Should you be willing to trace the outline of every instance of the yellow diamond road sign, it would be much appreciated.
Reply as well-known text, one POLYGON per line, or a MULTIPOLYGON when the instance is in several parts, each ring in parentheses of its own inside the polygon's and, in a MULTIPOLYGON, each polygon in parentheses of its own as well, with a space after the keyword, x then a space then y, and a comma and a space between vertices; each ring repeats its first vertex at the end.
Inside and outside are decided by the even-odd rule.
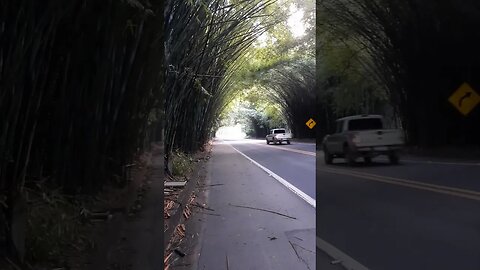
POLYGON ((480 102, 480 97, 473 89, 468 83, 463 83, 448 99, 451 104, 455 107, 465 116, 471 112, 480 102))
POLYGON ((306 123, 306 124, 311 130, 316 124, 316 123, 311 117, 306 123))

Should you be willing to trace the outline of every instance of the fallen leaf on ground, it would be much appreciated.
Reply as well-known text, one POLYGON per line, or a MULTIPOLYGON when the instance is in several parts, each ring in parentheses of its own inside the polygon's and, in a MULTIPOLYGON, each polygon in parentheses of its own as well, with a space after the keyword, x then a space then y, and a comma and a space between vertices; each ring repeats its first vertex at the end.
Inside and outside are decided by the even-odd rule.
POLYGON ((164 263, 165 265, 173 253, 172 252, 168 252, 170 253, 166 256, 165 255, 164 261, 164 263))
POLYGON ((187 219, 191 216, 191 211, 188 206, 189 205, 187 205, 184 210, 183 213, 184 217, 187 219))
POLYGON ((176 226, 175 230, 175 234, 181 237, 181 238, 185 237, 185 230, 186 232, 185 226, 184 224, 180 224, 176 226))

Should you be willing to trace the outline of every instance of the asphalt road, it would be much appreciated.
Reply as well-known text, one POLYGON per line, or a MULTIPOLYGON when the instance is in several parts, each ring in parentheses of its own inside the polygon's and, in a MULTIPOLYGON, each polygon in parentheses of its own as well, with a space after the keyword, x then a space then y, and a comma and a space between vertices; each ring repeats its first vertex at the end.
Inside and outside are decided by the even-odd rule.
POLYGON ((311 270, 316 269, 316 254, 320 259, 321 269, 331 270, 342 269, 337 265, 330 265, 331 258, 324 253, 316 252, 315 237, 315 208, 261 168, 260 164, 275 174, 283 177, 296 176, 284 179, 289 181, 292 179, 312 195, 315 189, 314 165, 315 159, 313 152, 301 154, 302 148, 291 151, 276 149, 284 146, 265 146, 257 141, 242 141, 216 142, 213 149, 212 157, 207 166, 206 186, 211 186, 205 194, 206 204, 211 211, 205 211, 196 215, 192 221, 198 220, 200 228, 197 250, 198 257, 189 269, 286 269, 311 270))
POLYGON ((285 144, 280 145, 266 144, 265 140, 241 140, 239 141, 226 141, 231 145, 263 166, 269 169, 312 198, 316 199, 315 184, 315 144, 303 143, 297 143, 293 142, 289 145, 285 144))
POLYGON ((323 153, 319 152, 316 171, 317 185, 317 236, 335 247, 352 260, 372 270, 458 269, 467 270, 480 270, 480 164, 476 162, 465 162, 432 160, 409 157, 405 157, 400 165, 389 165, 385 159, 379 159, 371 165, 359 164, 353 167, 345 166, 343 159, 336 159, 333 165, 326 166, 323 162, 323 153))

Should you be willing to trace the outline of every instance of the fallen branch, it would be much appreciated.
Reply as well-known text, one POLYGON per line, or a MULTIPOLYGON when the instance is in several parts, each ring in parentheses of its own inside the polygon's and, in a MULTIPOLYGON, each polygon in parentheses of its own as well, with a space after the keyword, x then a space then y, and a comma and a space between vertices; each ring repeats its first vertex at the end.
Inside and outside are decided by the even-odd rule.
POLYGON ((208 185, 201 185, 197 186, 200 188, 209 187, 216 186, 225 185, 223 184, 212 184, 208 185))
POLYGON ((300 259, 300 257, 297 251, 294 246, 294 245, 291 241, 287 241, 289 242, 297 257, 300 259))
POLYGON ((190 205, 194 206, 204 209, 212 211, 216 211, 213 209, 209 208, 205 206, 200 205, 198 202, 194 204, 192 204, 190 205))
POLYGON ((297 218, 290 216, 277 212, 265 209, 258 208, 246 206, 237 205, 229 204, 231 206, 242 208, 244 208, 256 210, 267 212, 283 216, 288 218, 295 219, 297 218))
POLYGON ((195 211, 196 213, 200 213, 208 215, 218 216, 222 216, 219 214, 209 213, 201 211, 195 211))
POLYGON ((292 244, 308 252, 315 254, 315 252, 305 248, 297 244, 292 244))
POLYGON ((301 261, 306 265, 309 270, 310 270, 310 268, 307 262, 300 256, 295 248, 293 243, 290 240, 289 242, 292 247, 292 248, 295 252, 295 253, 300 261, 301 261))

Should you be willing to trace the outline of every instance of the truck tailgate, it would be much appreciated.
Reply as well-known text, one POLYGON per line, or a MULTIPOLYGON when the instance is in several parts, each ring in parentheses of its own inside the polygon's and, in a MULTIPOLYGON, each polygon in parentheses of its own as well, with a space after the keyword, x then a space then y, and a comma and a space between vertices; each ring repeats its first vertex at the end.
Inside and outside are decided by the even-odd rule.
POLYGON ((356 141, 355 145, 358 147, 367 147, 380 146, 403 145, 404 143, 403 131, 396 129, 390 129, 388 130, 375 130, 361 131, 356 133, 356 141))
POLYGON ((290 139, 292 137, 291 134, 287 133, 286 134, 284 133, 282 134, 276 134, 276 138, 279 139, 290 139))

